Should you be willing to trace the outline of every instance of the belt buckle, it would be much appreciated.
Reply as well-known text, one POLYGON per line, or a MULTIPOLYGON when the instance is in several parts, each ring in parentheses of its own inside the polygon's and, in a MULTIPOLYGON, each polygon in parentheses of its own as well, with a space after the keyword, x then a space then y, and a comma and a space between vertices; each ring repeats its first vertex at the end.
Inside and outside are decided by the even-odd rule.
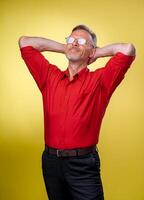
POLYGON ((56 152, 57 157, 62 157, 62 150, 57 149, 56 152))

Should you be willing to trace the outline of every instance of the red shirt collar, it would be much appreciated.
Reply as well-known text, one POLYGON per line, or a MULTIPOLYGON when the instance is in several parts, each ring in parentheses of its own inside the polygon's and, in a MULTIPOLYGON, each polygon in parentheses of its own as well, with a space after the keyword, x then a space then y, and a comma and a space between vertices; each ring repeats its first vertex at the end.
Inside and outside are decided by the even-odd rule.
MULTIPOLYGON (((81 70, 73 76, 76 77, 77 76, 81 81, 81 79, 83 76, 84 75, 88 72, 89 72, 89 70, 86 66, 85 68, 81 69, 81 70)), ((64 72, 63 70, 63 74, 62 78, 67 77, 69 77, 69 72, 68 67, 64 72)))

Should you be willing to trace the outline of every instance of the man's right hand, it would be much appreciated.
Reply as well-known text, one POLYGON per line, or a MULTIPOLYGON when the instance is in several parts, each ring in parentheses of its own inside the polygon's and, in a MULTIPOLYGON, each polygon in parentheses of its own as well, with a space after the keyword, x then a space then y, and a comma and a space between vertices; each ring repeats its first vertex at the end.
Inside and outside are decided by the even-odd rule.
POLYGON ((22 36, 21 38, 20 36, 19 42, 19 46, 20 48, 28 46, 31 46, 41 52, 46 51, 50 51, 60 53, 65 53, 65 44, 60 43, 49 39, 38 37, 34 37, 22 36))

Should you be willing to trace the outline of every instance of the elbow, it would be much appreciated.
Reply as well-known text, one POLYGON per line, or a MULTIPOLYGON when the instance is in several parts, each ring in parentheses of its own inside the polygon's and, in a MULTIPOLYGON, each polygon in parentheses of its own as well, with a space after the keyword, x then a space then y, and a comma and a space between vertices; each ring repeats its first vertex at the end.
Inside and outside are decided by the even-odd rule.
POLYGON ((131 43, 127 43, 129 44, 126 44, 125 53, 126 54, 131 56, 135 56, 136 52, 135 46, 131 43))
POLYGON ((18 41, 19 47, 21 48, 29 45, 28 42, 28 37, 26 36, 21 36, 18 41))

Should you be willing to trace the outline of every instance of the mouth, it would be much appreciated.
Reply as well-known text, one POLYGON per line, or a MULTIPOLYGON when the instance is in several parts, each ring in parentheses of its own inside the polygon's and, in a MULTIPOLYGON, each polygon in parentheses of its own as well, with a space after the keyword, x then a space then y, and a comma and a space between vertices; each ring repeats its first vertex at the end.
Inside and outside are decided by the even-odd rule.
POLYGON ((79 50, 78 48, 74 47, 73 47, 69 49, 69 51, 76 52, 80 51, 79 50))

